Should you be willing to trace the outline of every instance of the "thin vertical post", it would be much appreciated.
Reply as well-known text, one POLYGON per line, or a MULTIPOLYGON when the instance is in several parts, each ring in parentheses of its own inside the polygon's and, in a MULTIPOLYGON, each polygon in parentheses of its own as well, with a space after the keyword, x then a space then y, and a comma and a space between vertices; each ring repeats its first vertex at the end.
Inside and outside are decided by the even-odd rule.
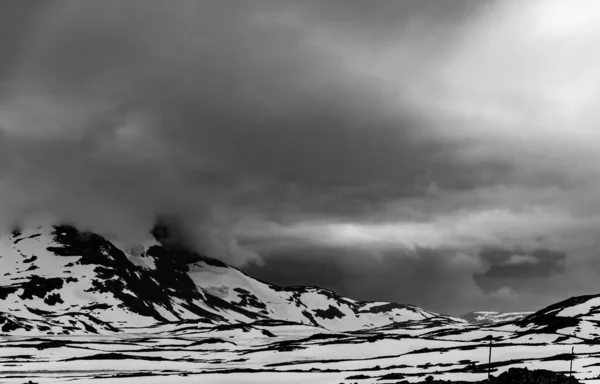
POLYGON ((490 337, 489 349, 489 353, 488 370, 488 381, 491 381, 491 365, 492 347, 492 338, 490 337))
POLYGON ((572 347, 571 355, 570 368, 570 377, 572 377, 572 370, 574 355, 574 347, 572 347))

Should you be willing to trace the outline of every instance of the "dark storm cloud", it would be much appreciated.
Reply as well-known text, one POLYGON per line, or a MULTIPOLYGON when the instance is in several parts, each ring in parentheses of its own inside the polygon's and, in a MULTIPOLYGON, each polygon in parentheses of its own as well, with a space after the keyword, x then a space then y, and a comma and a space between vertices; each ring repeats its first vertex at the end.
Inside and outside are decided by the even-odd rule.
POLYGON ((40 13, 49 2, 42 0, 23 1, 15 0, 5 0, 0 5, 0 52, 3 52, 0 56, 0 83, 4 88, 7 79, 18 64, 18 59, 22 45, 23 40, 26 39, 30 27, 35 21, 36 16, 40 13))
POLYGON ((533 276, 538 288, 552 280, 557 288, 578 282, 594 252, 599 222, 596 124, 594 83, 598 60, 587 46, 595 46, 594 23, 574 23, 570 30, 582 44, 570 44, 553 16, 566 13, 557 2, 474 1, 244 1, 59 0, 53 1, 4 1, 0 8, 0 225, 39 216, 66 221, 131 242, 142 240, 160 215, 172 218, 202 252, 240 264, 265 257, 264 267, 250 266, 252 272, 284 284, 315 282, 361 298, 406 301, 442 309, 491 303, 498 309, 537 304, 540 294, 529 295, 525 276, 533 276), (551 252, 493 256, 475 252, 483 246, 564 250, 569 258, 551 252))
POLYGON ((408 0, 399 2, 392 0, 383 0, 375 2, 368 2, 357 0, 352 0, 341 2, 334 0, 316 1, 309 0, 293 2, 292 11, 299 15, 307 17, 309 25, 313 27, 321 27, 335 25, 337 32, 346 34, 351 38, 365 43, 378 44, 392 42, 400 35, 406 33, 413 24, 425 23, 436 38, 449 39, 452 30, 460 28, 463 21, 468 21, 481 7, 489 5, 490 1, 468 0, 459 0, 451 3, 443 0, 431 0, 426 2, 418 0, 408 0))
POLYGON ((567 256, 564 252, 540 249, 530 251, 499 249, 485 249, 480 254, 482 261, 490 265, 485 272, 474 274, 475 282, 486 292, 494 292, 506 287, 519 292, 535 291, 544 293, 550 291, 548 284, 552 277, 565 272, 565 263, 567 256))
POLYGON ((113 235, 137 236, 148 230, 157 214, 173 215, 197 230, 200 249, 239 262, 250 254, 240 249, 230 229, 242 215, 258 215, 279 220, 317 215, 350 217, 378 210, 389 200, 423 194, 433 180, 442 188, 465 189, 485 183, 476 167, 453 160, 454 146, 420 138, 424 125, 400 104, 389 104, 395 93, 382 82, 349 70, 342 58, 313 45, 312 22, 317 23, 325 34, 353 31, 366 40, 387 32, 398 33, 394 20, 407 21, 409 12, 444 14, 444 9, 421 7, 416 3, 383 2, 366 10, 362 4, 251 2, 62 1, 15 10, 9 29, 20 45, 9 48, 15 57, 10 84, 3 89, 0 124, 2 137, 4 220, 39 212, 113 235), (376 21, 387 14, 385 23, 376 21), (285 19, 290 12, 296 19, 285 19))
POLYGON ((547 276, 553 273, 560 272, 564 270, 565 253, 542 249, 525 252, 517 250, 493 249, 485 249, 480 254, 482 260, 491 264, 490 268, 480 276, 495 277, 508 277, 525 278, 543 276, 547 276))

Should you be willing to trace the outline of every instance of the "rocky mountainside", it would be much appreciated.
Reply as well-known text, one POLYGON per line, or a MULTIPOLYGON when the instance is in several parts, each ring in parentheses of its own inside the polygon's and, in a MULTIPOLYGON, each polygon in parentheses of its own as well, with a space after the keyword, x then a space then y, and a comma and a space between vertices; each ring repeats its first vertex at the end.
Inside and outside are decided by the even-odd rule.
POLYGON ((15 334, 39 333, 58 334, 115 332, 138 327, 150 327, 165 323, 188 322, 206 325, 220 325, 255 322, 265 320, 284 320, 334 331, 348 331, 379 327, 407 321, 442 318, 446 321, 457 322, 462 320, 442 316, 412 306, 383 302, 359 302, 316 287, 298 287, 284 288, 259 281, 226 264, 166 243, 155 233, 155 239, 132 249, 122 249, 99 235, 81 232, 70 226, 56 226, 14 231, 0 237, 0 332, 15 334))

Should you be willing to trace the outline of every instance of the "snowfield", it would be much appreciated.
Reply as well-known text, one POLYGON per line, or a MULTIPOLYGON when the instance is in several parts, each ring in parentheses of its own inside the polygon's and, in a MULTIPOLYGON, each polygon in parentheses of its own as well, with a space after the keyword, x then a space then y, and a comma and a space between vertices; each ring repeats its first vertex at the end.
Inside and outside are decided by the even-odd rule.
MULTIPOLYGON (((231 329, 199 328, 193 332, 185 326, 167 331, 117 335, 28 337, 4 336, 0 338, 0 383, 22 383, 28 380, 41 383, 55 382, 94 383, 175 383, 198 382, 223 383, 325 383, 358 382, 350 377, 361 375, 369 377, 359 382, 396 382, 399 375, 410 382, 421 381, 429 375, 446 380, 482 380, 487 376, 488 341, 464 340, 456 341, 380 333, 361 332, 343 333, 321 333, 319 328, 287 324, 265 326, 261 325, 241 326, 231 329), (266 330, 279 335, 264 336, 261 332, 266 330), (387 376, 396 378, 390 381, 379 380, 387 376)), ((522 367, 568 371, 570 348, 575 345, 574 371, 577 379, 588 379, 599 376, 600 346, 580 341, 567 343, 550 341, 551 337, 546 343, 524 344, 519 342, 499 341, 494 344, 492 352, 493 360, 492 372, 496 375, 512 367, 522 367)), ((403 326, 409 329, 419 324, 409 322, 403 326)))

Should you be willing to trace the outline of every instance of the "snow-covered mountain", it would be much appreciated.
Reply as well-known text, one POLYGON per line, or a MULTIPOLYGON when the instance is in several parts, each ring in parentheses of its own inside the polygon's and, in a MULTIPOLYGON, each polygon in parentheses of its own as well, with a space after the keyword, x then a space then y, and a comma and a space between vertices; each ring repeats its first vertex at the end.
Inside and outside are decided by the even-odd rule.
POLYGON ((461 318, 466 320, 471 323, 483 325, 500 323, 514 321, 518 320, 533 313, 534 312, 509 312, 481 311, 474 311, 461 316, 461 318))
MULTIPOLYGON (((335 331, 347 331, 379 327, 401 322, 437 318, 441 316, 417 307, 384 302, 360 302, 337 295, 331 291, 315 287, 296 287, 284 288, 259 281, 228 265, 155 239, 133 249, 122 249, 99 235, 81 232, 70 226, 56 226, 14 231, 0 237, 0 331, 4 333, 105 333, 136 327, 149 327, 171 322, 190 322, 207 325, 221 325, 271 320, 289 321, 335 331)), ((445 316, 446 321, 460 321, 445 316)))

